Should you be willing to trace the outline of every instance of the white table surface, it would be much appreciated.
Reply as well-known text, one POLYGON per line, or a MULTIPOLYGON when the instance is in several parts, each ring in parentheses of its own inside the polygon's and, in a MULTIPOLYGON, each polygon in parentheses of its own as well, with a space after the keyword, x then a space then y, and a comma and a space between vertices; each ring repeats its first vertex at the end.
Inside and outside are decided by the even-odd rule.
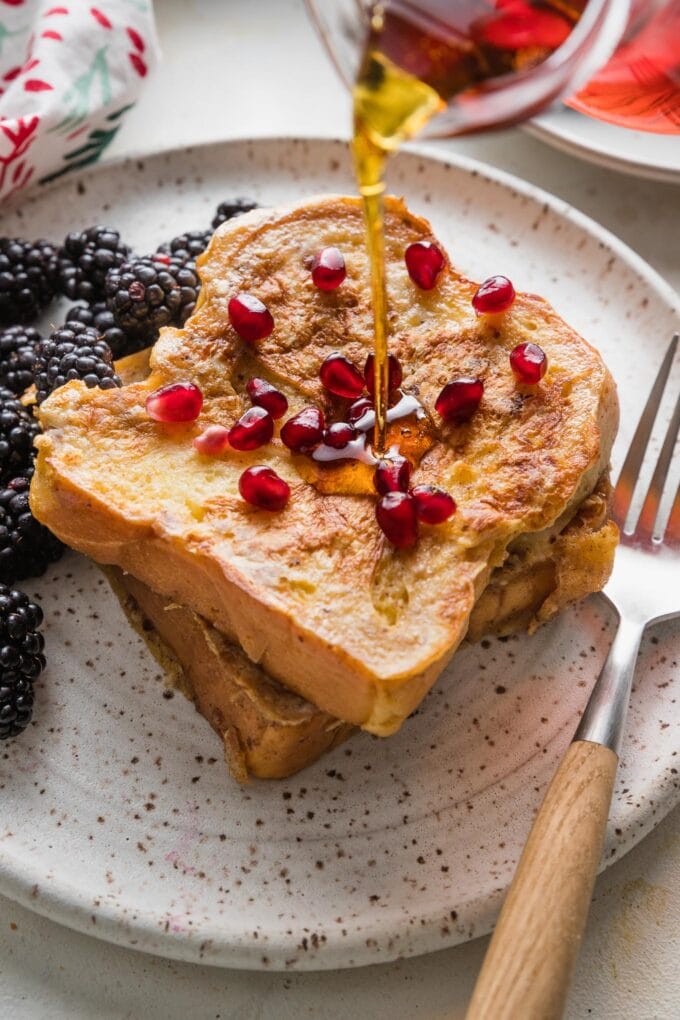
MULTIPOLYGON (((0 897, 0 1017, 16 1020, 100 1020, 180 1020, 258 1020, 308 1017, 331 1020, 352 1016, 382 1020, 461 1018, 487 944, 487 938, 422 958, 352 971, 299 975, 226 971, 167 961, 101 943, 40 918, 0 897)), ((156 9, 164 60, 109 151, 109 158, 225 138, 279 134, 344 136, 348 128, 348 102, 306 20, 300 0, 157 0, 156 9)), ((596 1020, 677 1020, 680 1014, 680 810, 676 810, 648 838, 600 878, 567 1012, 569 1020, 592 1017, 596 1020)), ((621 237, 677 287, 680 283, 680 187, 635 180, 573 160, 516 130, 490 137, 441 144, 516 174, 567 200, 621 237)))

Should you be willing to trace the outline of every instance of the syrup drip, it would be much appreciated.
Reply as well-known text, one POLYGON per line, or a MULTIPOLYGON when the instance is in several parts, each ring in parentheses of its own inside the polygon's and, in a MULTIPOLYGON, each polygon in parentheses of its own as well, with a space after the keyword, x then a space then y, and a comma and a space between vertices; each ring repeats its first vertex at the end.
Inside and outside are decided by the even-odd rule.
MULTIPOLYGON (((373 477, 374 470, 379 458, 368 443, 368 434, 375 424, 375 411, 368 411, 354 425, 361 435, 341 449, 336 449, 321 443, 310 456, 294 455, 294 462, 299 475, 323 494, 376 495, 373 477)), ((414 396, 400 393, 398 401, 386 413, 385 456, 400 453, 408 458, 415 467, 435 442, 436 436, 434 427, 425 409, 414 396)))
POLYGON ((342 448, 334 448, 325 444, 321 444, 312 452, 312 459, 323 464, 336 462, 342 460, 354 460, 369 465, 375 465, 378 459, 374 455, 367 443, 366 435, 363 434, 349 442, 342 448))
MULTIPOLYGON (((385 417, 387 425, 402 418, 414 415, 418 421, 427 416, 425 408, 414 396, 401 393, 399 401, 387 410, 385 417)), ((375 427, 376 423, 376 411, 368 410, 354 423, 354 427, 361 432, 365 432, 375 427)))

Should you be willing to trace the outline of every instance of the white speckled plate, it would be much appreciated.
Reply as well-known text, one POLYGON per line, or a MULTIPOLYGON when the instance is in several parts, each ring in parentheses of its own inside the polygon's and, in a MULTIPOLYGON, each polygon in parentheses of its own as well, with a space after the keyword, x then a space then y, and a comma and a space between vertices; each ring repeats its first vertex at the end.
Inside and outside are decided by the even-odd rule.
MULTIPOLYGON (((127 623, 96 568, 71 553, 34 587, 47 612, 49 665, 40 686, 35 722, 22 738, 1 748, 0 891, 59 921, 94 935, 171 957, 250 968, 323 968, 365 964, 438 949, 489 931, 546 784, 571 734, 611 637, 610 617, 597 597, 556 620, 531 639, 493 640, 462 650, 420 709, 398 735, 384 742, 361 733, 294 780, 239 788, 227 775, 218 739, 182 696, 164 697, 157 668, 127 623)), ((589 339, 601 348, 619 383, 623 409, 620 457, 669 334, 678 321, 670 289, 626 247, 565 204, 500 172, 467 161, 440 159, 430 150, 402 155, 392 167, 391 186, 429 217, 457 263, 477 278, 507 272, 518 287, 543 293, 589 339)), ((111 220, 140 251, 184 229, 206 225, 218 200, 244 192, 271 203, 316 192, 352 189, 345 145, 327 141, 265 141, 221 144, 103 168, 37 194, 3 216, 2 232, 60 237, 73 226, 111 220)), ((623 854, 680 799, 678 786, 680 630, 665 625, 644 644, 608 834, 605 863, 623 854)))

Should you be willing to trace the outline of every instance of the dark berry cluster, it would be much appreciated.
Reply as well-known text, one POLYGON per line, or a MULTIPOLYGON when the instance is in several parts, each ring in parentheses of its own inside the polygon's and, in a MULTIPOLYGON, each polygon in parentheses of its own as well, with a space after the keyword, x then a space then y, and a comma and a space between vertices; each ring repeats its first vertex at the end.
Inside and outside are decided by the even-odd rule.
POLYGON ((9 481, 0 491, 0 582, 10 584, 29 577, 41 576, 50 564, 57 561, 62 555, 63 545, 51 532, 34 518, 29 508, 29 479, 23 475, 9 481))
POLYGON ((218 206, 212 221, 212 225, 213 229, 217 229, 223 223, 237 216, 250 211, 258 207, 258 203, 251 198, 243 197, 238 197, 221 202, 218 206))
MULTIPOLYGON (((196 258, 206 250, 214 229, 226 221, 258 207, 251 198, 237 197, 220 203, 212 220, 212 228, 186 231, 161 244, 154 255, 142 259, 134 257, 118 231, 110 226, 96 225, 69 233, 60 247, 46 240, 29 241, 20 238, 0 237, 0 327, 26 325, 38 318, 56 294, 91 305, 91 316, 82 308, 68 313, 68 321, 79 321, 98 330, 101 339, 108 343, 115 358, 132 353, 155 338, 162 325, 182 325, 193 311, 200 285, 195 269, 196 258)), ((13 379, 3 378, 0 383, 19 392, 30 370, 27 343, 14 346, 13 379)), ((7 360, 0 348, 0 370, 7 360)))
POLYGON ((100 340, 108 345, 114 359, 121 358, 140 349, 140 344, 129 337, 116 323, 113 313, 105 302, 97 302, 90 305, 77 304, 72 306, 69 310, 66 317, 66 324, 78 322, 95 330, 100 340))
POLYGON ((115 372, 111 351, 108 345, 100 339, 96 330, 77 321, 73 321, 53 332, 49 338, 41 341, 36 350, 35 373, 36 401, 39 405, 57 388, 72 380, 81 380, 88 388, 97 387, 108 389, 121 386, 121 381, 115 372))
POLYGON ((33 442, 39 431, 39 426, 28 408, 23 406, 12 391, 0 387, 0 481, 4 482, 13 477, 30 472, 33 456, 33 442))
POLYGON ((81 300, 91 303, 102 300, 105 295, 105 282, 107 273, 112 269, 121 265, 129 256, 131 250, 122 242, 119 232, 106 226, 93 226, 84 231, 77 231, 68 234, 58 256, 57 274, 59 289, 64 295, 73 300, 81 300))
POLYGON ((10 390, 17 395, 23 394, 33 382, 33 366, 35 358, 35 350, 42 337, 35 328, 28 326, 16 325, 0 330, 0 386, 10 390))
POLYGON ((48 305, 55 292, 56 248, 45 240, 31 242, 16 238, 0 237, 0 325, 24 324, 33 321, 48 305))
POLYGON ((34 701, 34 681, 45 668, 44 641, 40 628, 43 618, 42 610, 22 592, 0 583, 0 740, 16 736, 23 731, 31 720, 34 701))
POLYGON ((160 245, 157 250, 157 254, 164 254, 184 264, 195 262, 196 258, 206 250, 212 236, 213 230, 192 230, 184 233, 160 245))
POLYGON ((189 262, 183 263, 167 255, 134 258, 109 272, 106 281, 106 293, 108 304, 119 327, 129 336, 144 342, 150 342, 156 338, 161 327, 169 325, 182 325, 194 309, 200 284, 193 263, 189 262))

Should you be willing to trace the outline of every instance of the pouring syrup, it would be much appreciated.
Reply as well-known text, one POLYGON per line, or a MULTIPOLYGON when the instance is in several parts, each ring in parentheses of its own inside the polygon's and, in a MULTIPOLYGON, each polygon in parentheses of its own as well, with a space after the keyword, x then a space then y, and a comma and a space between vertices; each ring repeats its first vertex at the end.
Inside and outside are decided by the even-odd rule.
POLYGON ((373 5, 367 41, 353 93, 354 125, 352 148, 358 187, 363 199, 374 318, 375 421, 374 452, 379 455, 386 451, 388 412, 388 332, 384 248, 384 213, 385 169, 388 156, 420 132, 433 117, 455 102, 463 103, 478 88, 493 79, 522 74, 543 61, 566 40, 583 11, 584 0, 551 0, 539 3, 532 0, 497 0, 495 6, 484 0, 431 0, 417 4, 408 0, 391 0, 373 5))

